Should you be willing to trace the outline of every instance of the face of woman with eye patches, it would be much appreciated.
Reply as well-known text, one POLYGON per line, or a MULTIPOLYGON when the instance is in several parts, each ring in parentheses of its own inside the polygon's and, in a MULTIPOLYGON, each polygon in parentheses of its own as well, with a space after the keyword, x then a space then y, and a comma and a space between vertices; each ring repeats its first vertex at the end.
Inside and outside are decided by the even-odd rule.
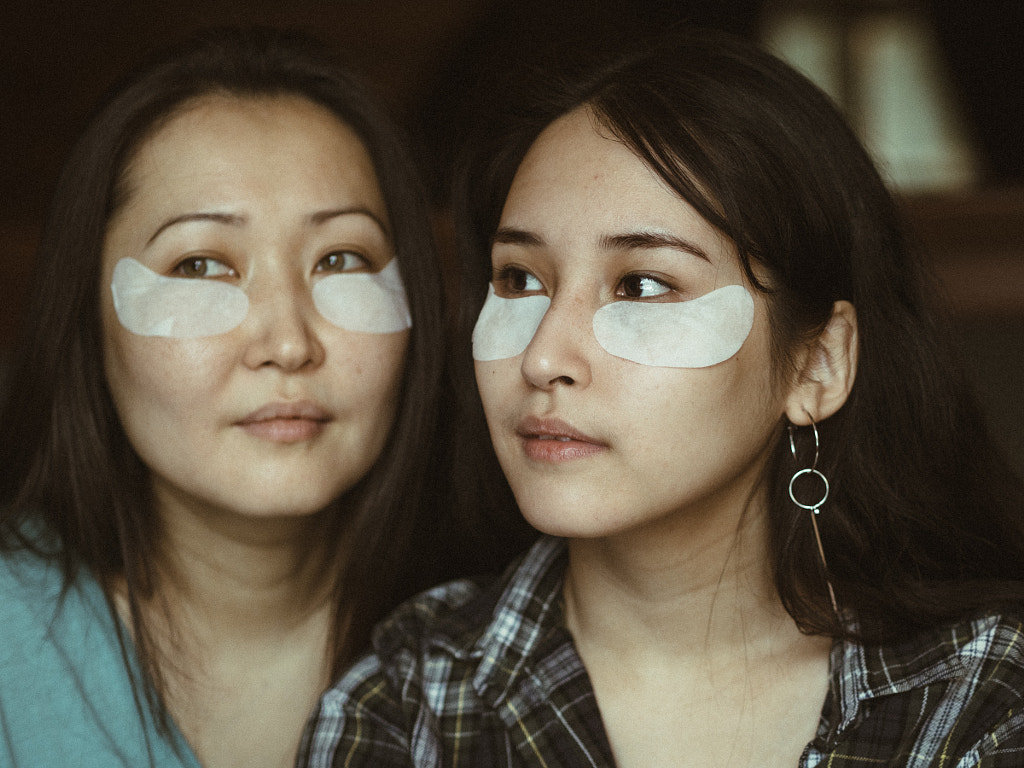
POLYGON ((767 309, 763 296, 749 287, 733 244, 699 215, 583 108, 556 121, 541 134, 520 165, 508 195, 492 247, 493 290, 473 336, 477 379, 495 449, 525 517, 538 529, 555 535, 589 538, 643 531, 663 533, 675 527, 721 519, 730 532, 758 484, 760 472, 787 405, 787 392, 773 384, 767 309))
POLYGON ((178 508, 268 518, 310 514, 323 508, 362 478, 380 454, 394 417, 408 335, 402 288, 389 235, 388 215, 369 156, 357 135, 328 111, 298 97, 251 98, 211 95, 188 103, 142 144, 127 167, 126 201, 110 221, 104 245, 101 285, 105 372, 116 409, 131 444, 150 471, 158 509, 178 508), (359 329, 327 305, 322 296, 363 298, 373 319, 359 329))

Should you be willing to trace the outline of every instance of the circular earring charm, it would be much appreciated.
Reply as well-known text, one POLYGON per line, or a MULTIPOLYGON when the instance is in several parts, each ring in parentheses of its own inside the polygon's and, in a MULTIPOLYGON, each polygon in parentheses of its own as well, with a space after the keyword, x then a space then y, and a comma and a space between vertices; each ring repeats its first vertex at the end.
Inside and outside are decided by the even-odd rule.
MULTIPOLYGON (((825 580, 833 610, 838 614, 838 607, 833 588, 828 575, 828 567, 817 523, 817 516, 828 497, 830 488, 827 478, 817 468, 819 456, 819 437, 815 422, 808 413, 814 439, 814 457, 811 466, 796 471, 791 478, 788 487, 789 496, 796 506, 811 512, 811 522, 824 573, 825 580), (821 496, 814 504, 808 504, 797 499, 794 491, 794 487, 798 479, 805 476, 817 477, 823 485, 821 496)), ((793 424, 789 424, 788 429, 791 452, 795 461, 799 464, 794 436, 793 424)))
POLYGON ((813 467, 797 471, 792 477, 789 483, 789 495, 794 504, 799 507, 813 512, 817 515, 820 508, 825 502, 829 494, 830 487, 827 479, 820 471, 813 467), (797 480, 804 476, 814 476, 820 479, 823 485, 823 492, 821 498, 813 504, 809 504, 799 501, 794 494, 794 486, 797 480))

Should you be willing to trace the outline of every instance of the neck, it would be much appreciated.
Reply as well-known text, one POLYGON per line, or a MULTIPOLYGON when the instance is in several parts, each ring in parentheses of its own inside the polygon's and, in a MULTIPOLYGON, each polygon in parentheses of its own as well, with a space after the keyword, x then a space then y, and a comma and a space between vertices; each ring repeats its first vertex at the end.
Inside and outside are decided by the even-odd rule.
POLYGON ((326 540, 324 515, 264 518, 175 503, 157 503, 161 526, 156 572, 159 578, 155 597, 142 606, 152 644, 150 651, 160 675, 160 694, 179 728, 203 764, 287 764, 292 758, 304 720, 329 680, 334 612, 333 587, 347 549, 344 541, 326 540))
POLYGON ((799 631, 782 606, 771 579, 763 513, 752 503, 744 513, 725 523, 696 522, 598 539, 574 539, 569 543, 569 563, 565 585, 566 621, 578 644, 629 655, 654 653, 671 657, 728 654, 738 650, 751 651, 751 643, 771 643, 781 635, 791 639, 799 631))
POLYGON ((332 589, 344 546, 337 541, 332 548, 324 540, 321 516, 257 518, 216 510, 196 509, 171 502, 160 505, 162 527, 159 564, 160 592, 173 625, 216 644, 218 639, 229 640, 242 636, 253 642, 262 638, 273 643, 308 624, 311 617, 325 613, 331 603, 332 589))

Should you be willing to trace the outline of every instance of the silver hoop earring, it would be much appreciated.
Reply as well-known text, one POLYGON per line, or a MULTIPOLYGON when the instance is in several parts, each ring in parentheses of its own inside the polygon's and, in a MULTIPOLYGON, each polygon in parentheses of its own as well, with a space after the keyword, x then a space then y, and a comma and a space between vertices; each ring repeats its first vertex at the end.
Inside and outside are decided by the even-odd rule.
MULTIPOLYGON (((830 487, 827 479, 823 473, 817 469, 820 445, 818 432, 814 420, 808 415, 814 438, 814 456, 811 466, 799 469, 791 477, 788 488, 790 498, 795 505, 811 512, 811 521, 833 610, 838 614, 838 607, 833 588, 829 578, 829 571, 817 523, 817 517, 822 506, 828 498, 830 487), (806 476, 817 478, 822 486, 821 495, 817 501, 813 503, 798 500, 794 492, 794 486, 798 479, 806 476)), ((799 460, 794 435, 794 424, 788 424, 789 443, 794 460, 799 466, 799 460)))

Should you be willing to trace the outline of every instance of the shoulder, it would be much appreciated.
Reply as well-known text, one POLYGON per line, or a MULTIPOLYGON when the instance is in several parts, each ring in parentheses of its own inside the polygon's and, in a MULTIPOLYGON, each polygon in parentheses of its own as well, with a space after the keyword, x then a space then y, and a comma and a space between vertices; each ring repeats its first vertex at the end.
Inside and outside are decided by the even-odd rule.
MULTIPOLYGON (((999 680, 1024 679, 1024 614, 1001 613, 981 615, 922 633, 905 642, 865 649, 875 655, 876 664, 869 666, 869 673, 875 676, 874 685, 882 685, 882 675, 890 686, 893 679, 905 679, 910 686, 915 680, 939 677, 954 680, 959 684, 974 687, 999 680)), ((1015 686, 1014 692, 1024 696, 1024 686, 1015 686)))
POLYGON ((873 697, 913 691, 931 685, 940 685, 945 699, 955 708, 971 707, 975 699, 984 699, 988 709, 997 715, 1000 709, 1018 705, 1024 698, 1024 615, 1003 613, 982 615, 925 631, 899 642, 855 647, 862 657, 858 665, 863 670, 862 697, 873 697))
POLYGON ((1 696, 6 698, 22 690, 60 687, 60 677, 65 677, 78 664, 85 664, 85 644, 96 642, 113 624, 98 584, 83 570, 67 584, 59 564, 31 552, 22 550, 0 554, 0 674, 1 696))
POLYGON ((520 622, 536 619, 537 603, 548 600, 554 584, 560 584, 562 575, 559 562, 565 547, 561 541, 545 537, 514 561, 498 579, 455 580, 426 591, 403 603, 378 626, 374 634, 373 649, 385 670, 400 665, 404 656, 428 657, 438 654, 460 658, 478 655, 480 644, 487 644, 495 633, 506 634, 514 632, 520 622))
POLYGON ((374 632, 373 653, 359 662, 322 697, 317 715, 307 735, 308 766, 329 766, 337 755, 345 755, 346 765, 405 765, 411 755, 417 765, 432 765, 448 740, 457 739, 464 748, 481 732, 479 721, 494 703, 488 698, 495 682, 530 654, 534 628, 547 624, 554 583, 562 581, 559 560, 564 548, 558 541, 543 539, 495 581, 458 580, 421 593, 398 607, 374 632))
POLYGON ((54 612, 58 609, 64 590, 64 577, 58 564, 29 551, 21 550, 12 552, 8 551, 0 553, 0 637, 27 630, 29 626, 46 625, 52 620, 54 612))
MULTIPOLYGON (((335 764, 337 756, 344 755, 345 766, 384 768, 410 765, 415 743, 425 743, 412 733, 431 717, 428 689, 438 690, 451 683, 465 671, 452 657, 460 655, 459 648, 472 643, 466 632, 473 624, 471 617, 482 610, 488 590, 476 581, 461 580, 445 584, 418 595, 397 608, 375 631, 373 652, 359 661, 330 689, 322 696, 315 716, 303 739, 297 764, 310 768, 327 767, 335 764)), ((420 754, 415 764, 430 765, 430 761, 420 754)))
POLYGON ((977 616, 885 644, 845 643, 844 675, 838 686, 844 722, 838 729, 842 734, 830 756, 836 766, 854 765, 853 759, 874 760, 909 766, 1013 766, 1024 764, 1024 614, 1003 613, 977 616))
POLYGON ((0 553, 0 716, 4 730, 0 763, 13 766, 48 765, 75 765, 87 768, 123 765, 193 765, 185 751, 158 736, 150 719, 140 711, 128 666, 134 662, 129 645, 123 653, 117 625, 100 586, 84 568, 66 585, 59 563, 27 551, 0 553))
MULTIPOLYGON (((987 672, 986 677, 998 678, 1024 672, 1024 610, 1018 614, 1003 614, 983 616, 953 627, 946 642, 950 647, 954 648, 956 657, 968 667, 987 672)), ((1024 686, 1019 686, 1016 691, 1024 697, 1024 686)))

